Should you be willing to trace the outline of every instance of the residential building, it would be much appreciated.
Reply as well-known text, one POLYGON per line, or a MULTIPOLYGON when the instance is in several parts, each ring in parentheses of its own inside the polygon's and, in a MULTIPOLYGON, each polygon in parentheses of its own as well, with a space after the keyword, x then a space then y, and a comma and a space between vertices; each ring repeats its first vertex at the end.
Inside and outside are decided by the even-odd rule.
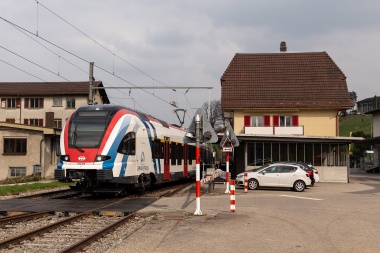
MULTIPOLYGON (((58 147, 60 133, 63 126, 72 113, 79 107, 90 103, 97 104, 110 104, 105 89, 91 89, 89 82, 43 82, 39 83, 19 82, 0 82, 0 99, 1 103, 0 110, 0 147, 1 151, 0 164, 0 180, 10 177, 24 176, 35 174, 40 174, 45 177, 51 177, 59 159, 56 155, 56 151, 58 147)), ((93 87, 104 87, 101 81, 91 83, 93 87)))
POLYGON ((374 101, 373 103, 373 107, 371 111, 368 111, 364 114, 370 114, 372 115, 371 128, 371 138, 365 140, 368 142, 372 145, 373 149, 373 159, 371 171, 374 172, 380 172, 380 100, 379 98, 375 96, 372 101, 374 101))
POLYGON ((376 96, 368 98, 356 102, 357 106, 357 113, 361 114, 369 112, 374 110, 374 109, 379 107, 380 103, 380 98, 379 98, 376 96))
POLYGON ((286 52, 286 44, 282 41, 279 53, 236 53, 221 78, 221 102, 224 115, 232 120, 233 128, 240 144, 234 151, 234 164, 236 173, 274 161, 300 161, 310 163, 319 170, 321 181, 330 182, 349 182, 349 162, 348 143, 362 140, 363 138, 339 137, 339 112, 354 107, 347 88, 346 76, 326 52, 302 52, 298 53, 286 52))

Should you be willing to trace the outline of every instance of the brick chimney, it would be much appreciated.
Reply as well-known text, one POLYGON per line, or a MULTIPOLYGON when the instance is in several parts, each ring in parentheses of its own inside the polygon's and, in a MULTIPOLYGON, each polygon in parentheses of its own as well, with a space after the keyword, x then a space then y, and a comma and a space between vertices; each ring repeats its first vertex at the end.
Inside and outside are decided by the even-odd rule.
POLYGON ((280 52, 286 52, 287 50, 286 42, 284 41, 280 43, 280 52))

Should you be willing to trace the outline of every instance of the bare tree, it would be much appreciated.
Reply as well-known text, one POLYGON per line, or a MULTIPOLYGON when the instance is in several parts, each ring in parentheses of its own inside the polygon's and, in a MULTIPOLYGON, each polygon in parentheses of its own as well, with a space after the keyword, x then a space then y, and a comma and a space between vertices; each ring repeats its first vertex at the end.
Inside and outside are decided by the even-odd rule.
POLYGON ((214 100, 210 102, 210 114, 208 113, 209 107, 208 102, 205 102, 202 106, 202 108, 206 111, 207 115, 210 115, 209 119, 210 123, 214 130, 218 132, 218 130, 222 129, 229 123, 227 119, 223 117, 223 112, 221 106, 221 101, 220 99, 218 100, 214 100))

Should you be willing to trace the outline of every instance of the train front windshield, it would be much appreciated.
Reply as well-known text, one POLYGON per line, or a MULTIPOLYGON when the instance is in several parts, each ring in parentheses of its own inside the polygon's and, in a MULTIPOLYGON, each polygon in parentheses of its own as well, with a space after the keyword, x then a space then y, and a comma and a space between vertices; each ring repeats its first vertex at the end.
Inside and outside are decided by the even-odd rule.
POLYGON ((71 119, 69 129, 69 147, 79 148, 95 148, 99 147, 102 137, 108 125, 110 119, 107 115, 109 111, 103 110, 96 110, 92 111, 78 111, 71 119))

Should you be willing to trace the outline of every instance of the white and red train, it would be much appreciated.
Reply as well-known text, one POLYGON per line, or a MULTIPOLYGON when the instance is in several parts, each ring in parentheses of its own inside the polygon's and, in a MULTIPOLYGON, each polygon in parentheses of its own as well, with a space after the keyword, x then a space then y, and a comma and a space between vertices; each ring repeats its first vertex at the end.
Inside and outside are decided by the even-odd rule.
MULTIPOLYGON (((72 187, 75 191, 95 193, 111 193, 118 194, 127 192, 135 188, 142 190, 154 184, 191 177, 195 177, 195 147, 184 143, 185 130, 137 111, 125 107, 112 105, 91 105, 78 108, 71 116, 64 126, 60 139, 60 161, 53 176, 60 181, 77 181, 76 186, 72 187)), ((201 152, 201 160, 208 164, 212 158, 206 147, 201 152)))

